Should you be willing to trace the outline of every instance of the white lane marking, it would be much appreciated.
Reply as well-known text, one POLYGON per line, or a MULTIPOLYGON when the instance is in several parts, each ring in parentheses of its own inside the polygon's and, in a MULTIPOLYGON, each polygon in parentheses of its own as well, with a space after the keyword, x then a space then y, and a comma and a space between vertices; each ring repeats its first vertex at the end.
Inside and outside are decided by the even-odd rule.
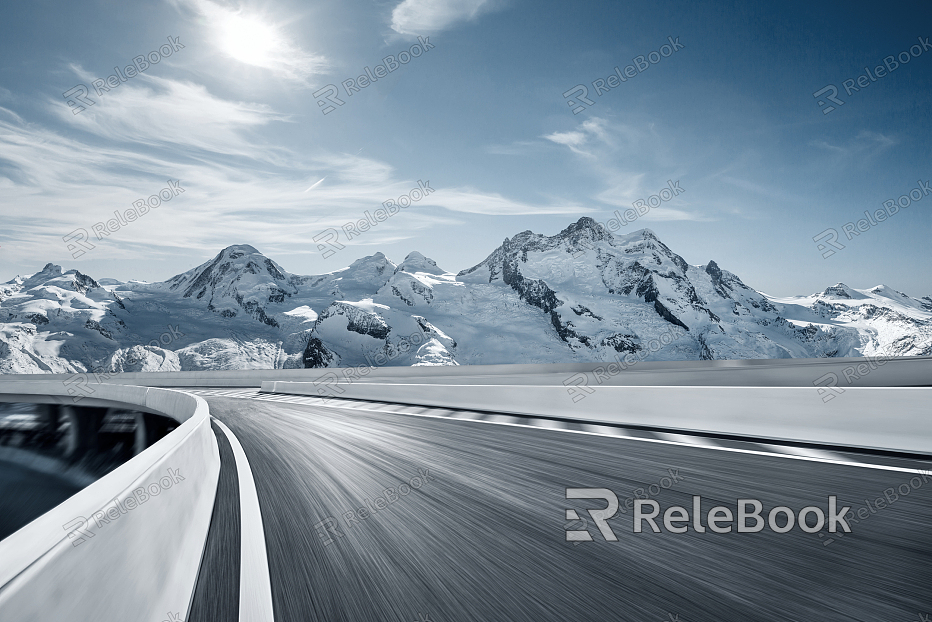
POLYGON ((530 418, 530 425, 534 427, 558 430, 566 430, 566 422, 552 419, 536 418, 530 418))
MULTIPOLYGON (((488 421, 503 422, 513 422, 516 418, 510 415, 498 414, 493 414, 488 416, 488 421)), ((445 415, 444 418, 450 418, 450 415, 445 415)))
POLYGON ((761 443, 760 444, 768 449, 777 453, 782 453, 798 455, 828 458, 832 456, 832 452, 826 451, 820 449, 804 447, 784 446, 761 443))
POLYGON ((242 446, 230 429, 218 419, 213 418, 230 442, 236 463, 240 492, 241 534, 241 562, 239 616, 239 622, 274 622, 269 569, 265 538, 259 502, 253 474, 242 446))
MULTIPOLYGON (((619 431, 609 433, 581 430, 559 429, 519 423, 512 423, 468 418, 469 411, 457 411, 457 414, 446 416, 410 413, 400 409, 389 413, 421 417, 444 419, 452 419, 492 425, 504 425, 563 433, 571 433, 600 436, 643 442, 650 442, 692 447, 703 449, 815 462, 862 468, 899 472, 921 474, 930 472, 925 470, 873 464, 820 456, 803 455, 786 453, 786 447, 781 451, 764 451, 727 447, 711 444, 702 437, 694 437, 686 433, 675 434, 684 438, 690 438, 690 442, 631 436, 619 431)), ((387 412, 387 411, 357 406, 360 402, 334 399, 329 401, 343 404, 321 404, 322 398, 310 396, 292 396, 305 399, 291 403, 328 408, 358 410, 370 412, 387 412)), ((273 394, 256 393, 255 397, 247 398, 265 401, 280 401, 267 398, 273 394)), ((765 446, 766 439, 747 440, 747 442, 765 446)), ((589 427, 610 427, 579 421, 589 427)), ((796 452, 805 449, 793 447, 796 452)), ((658 430, 655 434, 664 434, 658 430)), ((832 455, 830 451, 825 455, 832 455)))
MULTIPOLYGON (((698 444, 632 436, 621 436, 580 430, 545 428, 524 424, 471 419, 457 419, 466 422, 480 424, 518 427, 547 432, 580 434, 606 437, 637 442, 643 442, 692 447, 700 449, 764 456, 784 459, 823 463, 860 468, 867 468, 888 471, 921 474, 929 474, 928 470, 855 462, 844 460, 752 450, 729 447, 698 444)), ((452 417, 440 417, 432 415, 405 413, 390 413, 411 416, 448 420, 452 417)), ((354 408, 351 410, 360 410, 376 413, 384 413, 380 409, 354 408)), ((332 406, 319 406, 323 408, 340 408, 332 406)))
POLYGON ((589 431, 597 435, 606 436, 625 436, 627 435, 624 430, 610 426, 591 423, 582 423, 582 430, 589 431))
MULTIPOLYGON (((654 432, 657 438, 687 444, 698 446, 718 446, 713 440, 708 438, 691 436, 686 434, 661 432, 654 432)), ((789 452, 780 452, 783 453, 791 453, 789 452)))

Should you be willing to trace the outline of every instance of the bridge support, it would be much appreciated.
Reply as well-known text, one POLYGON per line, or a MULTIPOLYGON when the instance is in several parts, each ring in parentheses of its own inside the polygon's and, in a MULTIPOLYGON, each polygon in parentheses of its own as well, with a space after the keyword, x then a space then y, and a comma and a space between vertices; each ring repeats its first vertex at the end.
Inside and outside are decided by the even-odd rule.
POLYGON ((96 452, 98 448, 98 434, 107 410, 107 408, 63 406, 60 414, 69 425, 68 433, 65 438, 64 454, 69 461, 76 462, 88 455, 96 452))
POLYGON ((40 404, 36 405, 36 418, 41 422, 42 427, 45 432, 54 434, 58 429, 60 417, 60 406, 53 404, 40 404))
POLYGON ((166 417, 145 413, 137 412, 135 416, 136 427, 135 432, 134 455, 137 455, 167 434, 172 429, 177 428, 177 422, 166 417))
POLYGON ((61 419, 61 406, 53 404, 38 404, 36 407, 36 416, 40 424, 40 428, 36 440, 39 447, 48 447, 53 445, 57 441, 58 431, 61 419))

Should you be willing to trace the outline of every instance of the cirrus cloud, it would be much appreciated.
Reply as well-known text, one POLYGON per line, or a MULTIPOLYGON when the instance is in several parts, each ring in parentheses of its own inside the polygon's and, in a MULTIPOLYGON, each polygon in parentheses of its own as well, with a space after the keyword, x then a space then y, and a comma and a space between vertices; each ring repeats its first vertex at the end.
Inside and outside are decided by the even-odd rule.
POLYGON ((473 20, 481 14, 494 9, 496 4, 490 0, 404 0, 392 11, 392 29, 401 34, 425 34, 438 32, 449 28, 459 22, 473 20))

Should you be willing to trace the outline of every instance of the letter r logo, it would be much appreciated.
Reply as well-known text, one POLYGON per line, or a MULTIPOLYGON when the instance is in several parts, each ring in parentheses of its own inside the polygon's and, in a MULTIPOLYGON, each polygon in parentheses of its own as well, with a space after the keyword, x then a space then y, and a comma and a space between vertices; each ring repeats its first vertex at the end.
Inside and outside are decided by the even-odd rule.
POLYGON ((572 398, 573 404, 585 398, 589 394, 593 393, 594 389, 588 386, 587 376, 582 373, 578 373, 563 381, 564 386, 567 386, 567 392, 572 398))
POLYGON ((329 372, 314 381, 314 386, 317 387, 317 392, 320 397, 334 396, 339 393, 345 393, 344 389, 338 385, 339 379, 337 375, 333 372, 329 372))
POLYGON ((329 228, 314 236, 313 241, 317 243, 317 249, 321 252, 324 259, 326 259, 333 255, 337 250, 341 250, 346 247, 338 242, 339 232, 333 228, 329 228), (325 242, 328 246, 320 243, 325 242))
POLYGON ((586 105, 591 106, 596 103, 588 98, 588 88, 581 84, 563 93, 563 97, 567 98, 571 96, 576 96, 579 101, 584 103, 580 104, 576 101, 568 98, 567 103, 572 110, 574 115, 585 110, 586 105))
POLYGON ((338 97, 339 91, 335 85, 329 84, 312 94, 315 99, 324 96, 325 100, 318 100, 316 104, 321 108, 324 115, 328 114, 336 109, 336 106, 332 105, 342 106, 345 102, 338 97))
POLYGON ((830 249, 825 244, 821 243, 826 241, 828 245, 842 251, 846 247, 838 242, 838 232, 834 228, 830 228, 813 237, 813 241, 817 244, 817 248, 822 254, 822 258, 827 258, 835 254, 835 251, 830 249))
POLYGON ((94 393, 94 389, 88 386, 88 379, 86 374, 82 373, 77 373, 62 382, 65 386, 76 385, 76 388, 68 388, 67 393, 73 396, 73 402, 78 403, 83 397, 88 396, 94 393), (77 395, 78 391, 84 394, 82 395, 77 395))
MULTIPOLYGON (((604 488, 565 488, 565 499, 601 499, 607 503, 607 507, 603 509, 591 509, 587 510, 606 541, 618 541, 607 521, 617 513, 619 506, 618 498, 611 490, 604 488)), ((566 530, 566 541, 591 541, 592 537, 588 530, 566 530)), ((565 515, 566 520, 581 520, 575 510, 567 509, 565 515)))
MULTIPOLYGON (((844 104, 844 102, 837 98, 838 92, 837 88, 833 85, 829 85, 812 94, 815 98, 819 98, 823 95, 830 92, 830 94, 826 96, 826 99, 840 106, 844 104)), ((817 103, 822 110, 823 114, 827 114, 836 109, 834 106, 829 106, 822 108, 828 103, 820 98, 817 103)))
POLYGON ((586 519, 579 517, 575 510, 569 509, 566 512, 566 518, 568 522, 564 527, 566 531, 566 541, 572 541, 576 547, 582 542, 587 541, 592 541, 592 537, 586 529, 587 523, 586 519), (581 523, 581 530, 571 530, 568 528, 576 522, 581 523))
POLYGON ((844 393, 844 388, 837 387, 838 379, 836 374, 829 372, 813 382, 814 386, 818 387, 818 393, 822 398, 823 403, 828 402, 836 396, 844 393))
POLYGON ((96 103, 88 97, 88 90, 86 86, 82 84, 76 86, 69 90, 63 93, 63 95, 69 107, 73 108, 73 114, 77 114, 86 109, 85 106, 91 106, 96 103))
POLYGON ((327 546, 333 542, 335 542, 333 536, 340 538, 345 535, 336 528, 337 523, 332 517, 328 517, 323 520, 315 524, 314 527, 317 531, 320 538, 324 541, 324 545, 327 546))
POLYGON ((72 257, 76 259, 86 253, 81 249, 92 250, 96 247, 88 241, 88 234, 85 229, 79 228, 62 238, 66 245, 68 251, 72 251, 72 257))

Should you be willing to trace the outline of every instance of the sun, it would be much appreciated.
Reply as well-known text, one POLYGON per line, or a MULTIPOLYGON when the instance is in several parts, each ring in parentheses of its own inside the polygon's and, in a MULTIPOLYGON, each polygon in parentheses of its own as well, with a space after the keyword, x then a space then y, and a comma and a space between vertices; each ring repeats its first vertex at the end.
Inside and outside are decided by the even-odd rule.
POLYGON ((280 44, 281 39, 275 28, 255 19, 246 18, 240 15, 229 15, 222 21, 220 32, 220 44, 225 53, 244 63, 259 66, 265 66, 271 61, 280 44))

